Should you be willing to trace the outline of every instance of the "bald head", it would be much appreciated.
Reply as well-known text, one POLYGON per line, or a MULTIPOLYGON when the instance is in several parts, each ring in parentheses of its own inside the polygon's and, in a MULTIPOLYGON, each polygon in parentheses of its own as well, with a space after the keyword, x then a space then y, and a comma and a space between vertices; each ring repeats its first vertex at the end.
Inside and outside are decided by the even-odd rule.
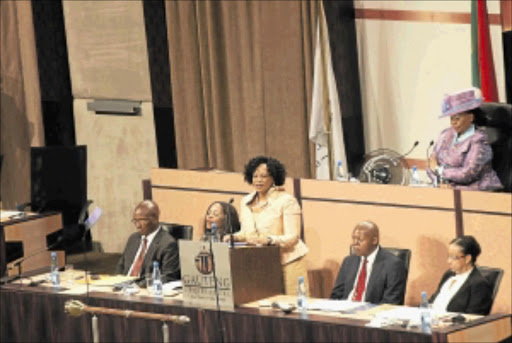
POLYGON ((150 200, 145 200, 141 202, 136 206, 135 210, 142 209, 147 212, 147 214, 155 217, 158 219, 160 215, 160 211, 158 206, 154 201, 150 200))
POLYGON ((365 221, 357 224, 353 231, 352 236, 352 250, 355 255, 360 256, 367 256, 371 254, 377 247, 379 243, 379 231, 378 226, 374 223, 370 221, 365 221))
POLYGON ((154 202, 150 200, 144 200, 137 205, 134 211, 132 221, 141 235, 146 236, 150 234, 158 228, 160 211, 158 205, 154 202))

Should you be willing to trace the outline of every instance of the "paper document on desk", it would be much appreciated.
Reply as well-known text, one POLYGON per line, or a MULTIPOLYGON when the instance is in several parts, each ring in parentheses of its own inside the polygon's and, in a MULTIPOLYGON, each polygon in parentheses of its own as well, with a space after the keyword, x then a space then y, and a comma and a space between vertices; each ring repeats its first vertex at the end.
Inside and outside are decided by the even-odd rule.
POLYGON ((319 300, 311 301, 308 305, 308 309, 311 310, 329 311, 336 312, 347 312, 352 311, 358 308, 367 304, 368 303, 362 302, 355 302, 344 300, 336 300, 323 299, 319 300))
MULTIPOLYGON (((375 317, 385 318, 394 320, 405 321, 409 321, 413 323, 419 323, 421 318, 421 312, 426 310, 424 308, 403 306, 402 306, 389 310, 383 311, 376 313, 375 317)), ((434 310, 432 309, 427 309, 431 313, 431 317, 436 316, 434 317, 439 317, 447 314, 447 312, 434 310)))
MULTIPOLYGON (((137 277, 128 276, 120 275, 88 275, 89 285, 100 286, 113 286, 125 282, 137 279, 137 277)), ((86 284, 85 280, 86 279, 82 277, 81 279, 75 279, 76 284, 86 284)))
POLYGON ((26 215, 26 212, 16 211, 7 211, 3 210, 1 211, 0 212, 0 218, 2 221, 5 220, 11 219, 20 218, 26 215))
POLYGON ((163 289, 164 291, 169 290, 178 290, 182 289, 182 281, 180 280, 176 280, 178 281, 173 281, 163 284, 163 289))
MULTIPOLYGON (((81 285, 77 286, 73 286, 64 290, 58 292, 60 293, 58 294, 78 295, 85 294, 87 293, 87 285, 81 285)), ((103 292, 110 291, 110 289, 104 287, 98 286, 89 286, 88 292, 103 292)))

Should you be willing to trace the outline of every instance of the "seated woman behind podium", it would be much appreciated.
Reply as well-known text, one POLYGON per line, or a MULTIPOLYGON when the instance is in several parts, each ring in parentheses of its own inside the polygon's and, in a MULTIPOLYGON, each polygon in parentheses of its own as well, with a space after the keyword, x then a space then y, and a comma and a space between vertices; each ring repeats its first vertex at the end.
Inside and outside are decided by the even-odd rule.
POLYGON ((504 188, 492 167, 493 152, 489 144, 487 135, 484 131, 477 129, 473 123, 475 115, 480 111, 479 107, 482 102, 481 91, 477 88, 470 88, 445 97, 442 107, 442 117, 450 117, 451 127, 443 131, 435 145, 429 161, 429 168, 427 172, 431 179, 439 178, 448 182, 449 187, 470 190, 490 191, 504 188))
POLYGON ((492 290, 490 285, 475 266, 476 259, 481 254, 481 247, 473 236, 462 236, 451 241, 448 250, 449 255, 448 258, 449 269, 443 276, 437 290, 430 299, 433 308, 440 311, 455 312, 486 315, 490 312, 492 301, 492 290))
POLYGON ((201 237, 201 241, 207 241, 212 234, 212 227, 214 223, 217 228, 220 240, 222 240, 225 235, 233 234, 240 231, 240 223, 237 211, 231 203, 217 201, 210 204, 205 215, 204 235, 201 237))
MULTIPOLYGON (((255 191, 244 197, 241 202, 241 231, 233 236, 235 241, 246 242, 250 245, 276 245, 280 246, 285 294, 296 295, 298 277, 303 276, 307 287, 307 272, 304 257, 309 250, 299 237, 301 218, 301 209, 295 197, 285 192, 283 186, 285 181, 286 171, 284 165, 276 159, 264 156, 259 156, 250 160, 245 167, 244 177, 245 181, 254 187, 255 191)), ((229 241, 229 236, 224 239, 229 241)))

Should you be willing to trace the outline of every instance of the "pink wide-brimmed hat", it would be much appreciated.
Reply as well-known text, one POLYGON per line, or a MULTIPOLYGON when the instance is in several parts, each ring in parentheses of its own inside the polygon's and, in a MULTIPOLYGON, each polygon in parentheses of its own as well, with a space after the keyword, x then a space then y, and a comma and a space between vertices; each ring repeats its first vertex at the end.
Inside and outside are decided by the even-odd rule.
POLYGON ((482 104, 483 100, 481 92, 478 88, 473 87, 451 94, 445 96, 442 103, 442 113, 440 118, 457 114, 468 111, 474 109, 478 107, 482 104))

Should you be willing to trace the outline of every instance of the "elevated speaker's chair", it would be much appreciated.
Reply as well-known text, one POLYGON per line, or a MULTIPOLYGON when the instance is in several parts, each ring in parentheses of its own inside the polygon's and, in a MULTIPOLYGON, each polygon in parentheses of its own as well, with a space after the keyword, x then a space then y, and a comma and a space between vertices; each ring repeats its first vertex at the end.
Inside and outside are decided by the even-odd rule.
POLYGON ((492 288, 492 298, 491 303, 489 309, 489 313, 492 308, 495 298, 498 292, 501 281, 504 273, 503 269, 481 266, 477 266, 478 271, 479 270, 483 277, 485 277, 491 286, 492 288))
POLYGON ((486 132, 489 138, 489 142, 493 151, 493 158, 492 165, 504 187, 504 192, 512 192, 512 105, 501 103, 485 103, 480 106, 480 111, 476 111, 475 116, 475 124, 486 132))
POLYGON ((173 236, 176 240, 177 241, 181 239, 188 240, 192 240, 193 234, 193 226, 189 225, 185 225, 172 223, 167 223, 161 222, 160 224, 169 234, 173 236))

